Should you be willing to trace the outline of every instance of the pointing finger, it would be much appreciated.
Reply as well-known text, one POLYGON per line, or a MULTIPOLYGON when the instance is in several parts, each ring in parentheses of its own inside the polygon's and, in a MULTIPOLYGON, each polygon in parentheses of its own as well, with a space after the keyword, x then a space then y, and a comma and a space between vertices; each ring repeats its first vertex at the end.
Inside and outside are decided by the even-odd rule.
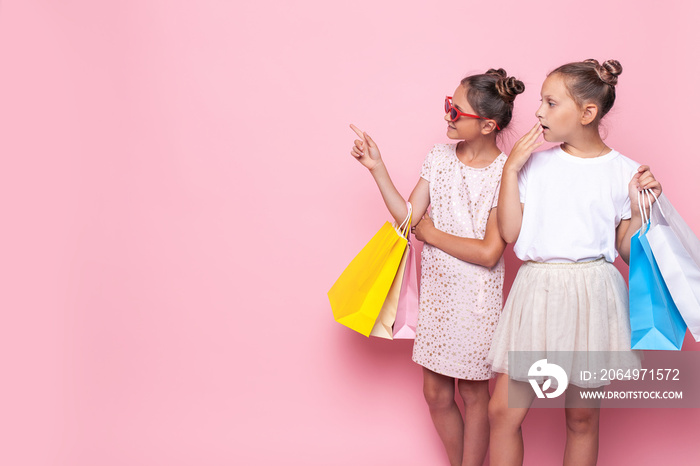
POLYGON ((363 132, 353 124, 350 124, 350 128, 359 136, 357 137, 363 138, 363 132))

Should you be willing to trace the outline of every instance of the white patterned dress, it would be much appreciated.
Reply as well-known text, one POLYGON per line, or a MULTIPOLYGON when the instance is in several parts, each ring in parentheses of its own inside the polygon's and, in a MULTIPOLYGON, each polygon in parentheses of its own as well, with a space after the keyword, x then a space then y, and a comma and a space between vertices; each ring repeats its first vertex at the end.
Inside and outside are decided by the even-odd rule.
MULTIPOLYGON (((491 269, 460 260, 426 243, 422 253, 420 308, 416 337, 413 350, 413 361, 439 374, 461 379, 484 380, 491 378, 491 369, 486 360, 502 308, 502 293, 504 273, 503 258, 491 269)), ((428 181, 430 187, 431 217, 437 229, 456 236, 483 239, 490 210, 497 205, 501 176, 506 157, 502 152, 487 168, 472 168, 462 163, 456 156, 456 144, 436 144, 426 158, 420 176, 428 181)))

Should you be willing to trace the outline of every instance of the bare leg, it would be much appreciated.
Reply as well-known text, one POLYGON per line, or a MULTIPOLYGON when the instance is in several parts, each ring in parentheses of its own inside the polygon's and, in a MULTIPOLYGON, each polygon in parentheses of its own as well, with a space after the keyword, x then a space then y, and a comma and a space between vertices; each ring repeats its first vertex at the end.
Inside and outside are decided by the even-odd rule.
POLYGON ((535 395, 531 387, 527 383, 511 381, 506 374, 499 374, 493 394, 489 404, 488 410, 490 425, 490 443, 491 447, 490 462, 491 466, 511 466, 523 464, 524 450, 521 425, 529 409, 531 403, 535 395), (518 397, 518 406, 528 406, 513 408, 508 407, 510 390, 511 397, 518 397))
POLYGON ((460 412, 455 400, 455 379, 433 372, 423 367, 424 383, 424 395, 429 408, 432 419, 438 434, 445 447, 451 466, 460 466, 463 453, 463 441, 464 423, 460 412))
POLYGON ((459 392, 464 402, 465 411, 463 451, 462 466, 482 466, 488 449, 489 439, 488 405, 490 397, 488 387, 488 380, 482 381, 478 381, 458 380, 458 386, 459 392))
POLYGON ((565 408, 567 431, 567 437, 563 465, 568 466, 588 466, 597 464, 599 444, 599 421, 600 413, 599 400, 582 400, 579 387, 570 384, 566 394, 567 407, 565 408))

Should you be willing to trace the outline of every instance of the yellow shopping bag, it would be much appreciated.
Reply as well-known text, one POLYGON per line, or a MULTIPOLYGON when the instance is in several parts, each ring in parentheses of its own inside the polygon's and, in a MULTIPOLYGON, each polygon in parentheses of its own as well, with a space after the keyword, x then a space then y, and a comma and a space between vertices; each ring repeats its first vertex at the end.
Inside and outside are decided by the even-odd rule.
POLYGON ((410 227, 412 210, 409 203, 409 211, 407 217, 398 228, 387 221, 347 267, 329 291, 328 295, 335 320, 340 323, 366 336, 370 334, 385 301, 390 288, 396 276, 407 245, 407 238, 410 227))

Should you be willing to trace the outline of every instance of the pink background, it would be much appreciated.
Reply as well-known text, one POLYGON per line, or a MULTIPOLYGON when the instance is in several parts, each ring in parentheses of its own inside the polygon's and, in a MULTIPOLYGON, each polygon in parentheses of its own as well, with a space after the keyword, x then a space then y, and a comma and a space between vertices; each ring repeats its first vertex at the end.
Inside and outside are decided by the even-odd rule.
MULTIPOLYGON (((527 83, 503 150, 532 125, 545 72, 569 60, 618 58, 624 66, 617 103, 607 121, 609 144, 632 158, 651 165, 671 201, 694 229, 700 233, 697 148, 698 9, 692 1, 619 3, 602 0, 575 3, 548 1, 453 2, 367 1, 229 2, 218 0, 24 1, 3 1, 0 7, 0 123, 2 242, 2 292, 0 463, 11 465, 421 465, 444 464, 444 456, 421 395, 421 369, 410 361, 411 343, 369 340, 333 322, 326 293, 341 271, 388 216, 369 174, 349 156, 352 121, 376 139, 399 189, 408 195, 431 144, 445 141, 442 101, 466 74, 501 66, 527 83)), ((605 410, 602 415, 600 465, 696 464, 699 453, 697 410, 605 410)), ((526 464, 560 464, 565 434, 562 411, 534 410, 525 422, 526 464)), ((518 263, 508 252, 509 282, 518 263)), ((687 338, 685 349, 697 351, 699 346, 687 338)))

